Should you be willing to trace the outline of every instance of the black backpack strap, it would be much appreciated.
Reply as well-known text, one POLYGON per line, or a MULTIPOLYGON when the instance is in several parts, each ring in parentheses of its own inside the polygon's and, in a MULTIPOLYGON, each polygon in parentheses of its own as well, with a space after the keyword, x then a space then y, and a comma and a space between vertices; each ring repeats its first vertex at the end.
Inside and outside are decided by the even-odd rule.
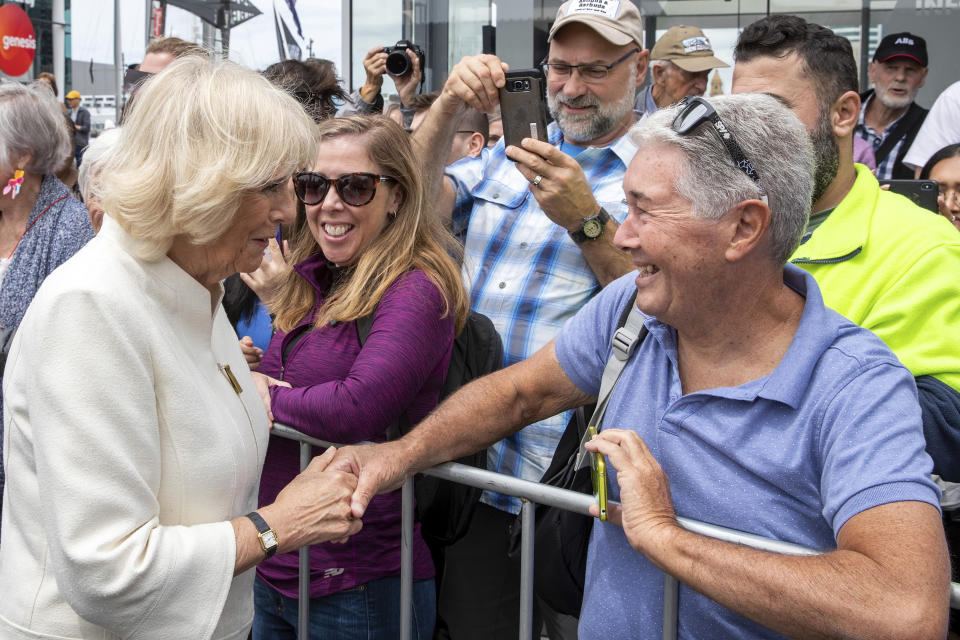
MULTIPOLYGON (((405 412, 398 419, 389 425, 386 431, 387 440, 395 440, 411 430, 409 419, 405 412)), ((361 348, 363 347, 369 335, 377 308, 376 306, 371 313, 355 320, 355 324, 361 348)))
POLYGON ((904 144, 900 151, 905 151, 909 145, 911 140, 905 139, 915 137, 916 133, 925 118, 927 111, 912 102, 907 112, 897 124, 897 130, 896 135, 889 135, 875 152, 875 157, 878 164, 882 162, 893 148, 900 140, 904 140, 904 144))

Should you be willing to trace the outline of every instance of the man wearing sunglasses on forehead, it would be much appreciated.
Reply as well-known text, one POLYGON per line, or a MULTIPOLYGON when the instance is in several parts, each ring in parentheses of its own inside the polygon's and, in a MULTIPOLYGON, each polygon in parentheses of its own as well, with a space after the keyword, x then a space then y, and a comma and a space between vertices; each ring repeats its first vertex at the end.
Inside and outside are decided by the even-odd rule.
MULTIPOLYGON (((466 57, 454 67, 439 96, 415 135, 434 207, 459 238, 465 234, 464 278, 471 290, 472 308, 490 317, 503 338, 505 366, 524 360, 553 338, 567 320, 607 283, 632 269, 629 258, 611 242, 626 213, 620 182, 636 148, 626 135, 634 121, 633 100, 646 71, 648 53, 642 46, 642 21, 633 1, 569 0, 561 6, 549 35, 549 54, 543 62, 549 108, 556 122, 547 129, 548 143, 527 137, 520 147, 505 147, 503 140, 474 159, 464 159, 444 169, 445 155, 435 151, 450 148, 461 114, 470 107, 490 114, 498 104, 498 88, 504 87, 506 64, 492 54, 466 57)), ((450 625, 453 638, 515 637, 519 613, 519 563, 506 559, 509 528, 521 504, 517 498, 486 492, 465 540, 449 549, 446 574, 462 576, 441 585, 440 614, 450 625), (460 547, 469 549, 469 558, 460 555, 460 547)), ((531 426, 489 449, 488 468, 529 480, 538 481, 549 464, 569 416, 562 413, 531 426)))

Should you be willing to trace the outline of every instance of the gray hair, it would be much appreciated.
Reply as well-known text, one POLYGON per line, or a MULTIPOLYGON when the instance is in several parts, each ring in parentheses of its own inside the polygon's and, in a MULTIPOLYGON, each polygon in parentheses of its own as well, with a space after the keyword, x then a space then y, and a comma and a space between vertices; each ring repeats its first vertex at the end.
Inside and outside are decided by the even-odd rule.
POLYGON ((42 174, 55 173, 72 153, 70 138, 65 117, 58 102, 48 87, 27 86, 14 82, 7 82, 0 85, 0 166, 10 169, 23 169, 31 173, 42 174), (31 161, 25 166, 15 166, 21 156, 29 156, 31 161))
MULTIPOLYGON (((781 265, 786 263, 799 244, 808 220, 812 189, 813 155, 810 137, 804 126, 789 109, 773 97, 763 94, 740 94, 711 98, 710 102, 761 178, 771 212, 770 232, 772 239, 773 258, 781 265)), ((757 184, 736 166, 712 126, 700 126, 686 135, 678 135, 671 126, 682 108, 675 105, 656 112, 632 128, 631 135, 643 154, 644 147, 666 144, 678 148, 686 158, 675 180, 675 192, 690 201, 695 214, 708 219, 719 219, 740 201, 760 198, 761 192, 757 184)))
POLYGON ((78 187, 85 202, 89 199, 101 165, 116 145, 120 138, 121 130, 117 128, 107 129, 100 133, 96 138, 92 139, 84 154, 82 163, 78 172, 78 187))

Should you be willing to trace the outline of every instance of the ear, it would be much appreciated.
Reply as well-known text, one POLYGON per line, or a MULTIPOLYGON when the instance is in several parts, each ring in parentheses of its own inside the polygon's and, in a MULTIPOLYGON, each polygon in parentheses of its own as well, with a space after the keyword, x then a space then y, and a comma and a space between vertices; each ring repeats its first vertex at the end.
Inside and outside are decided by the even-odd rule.
POLYGON ((748 200, 740 203, 726 215, 731 216, 732 227, 729 242, 724 254, 726 259, 731 262, 737 262, 750 254, 762 243, 770 224, 770 211, 768 206, 759 200, 748 200))
POLYGON ((635 85, 638 87, 643 83, 649 66, 649 50, 644 49, 638 53, 637 58, 636 81, 635 85))
POLYGON ((924 67, 921 73, 920 77, 920 81, 918 85, 918 89, 924 86, 926 77, 929 70, 929 67, 924 67))
POLYGON ((871 84, 875 84, 875 73, 877 62, 873 61, 869 63, 868 70, 868 79, 871 84))
POLYGON ((650 67, 651 75, 652 75, 651 80, 652 84, 657 85, 662 85, 665 81, 667 70, 665 65, 655 65, 652 67, 650 67))
POLYGON ((861 104, 859 96, 855 91, 847 91, 832 105, 830 112, 831 123, 835 137, 842 138, 851 135, 858 122, 861 104))
POLYGON ((467 154, 472 157, 479 157, 483 148, 485 148, 484 139, 481 133, 473 132, 469 138, 467 144, 467 154))
POLYGON ((404 203, 406 196, 403 186, 397 185, 392 192, 390 199, 390 205, 387 210, 390 212, 397 212, 404 203))

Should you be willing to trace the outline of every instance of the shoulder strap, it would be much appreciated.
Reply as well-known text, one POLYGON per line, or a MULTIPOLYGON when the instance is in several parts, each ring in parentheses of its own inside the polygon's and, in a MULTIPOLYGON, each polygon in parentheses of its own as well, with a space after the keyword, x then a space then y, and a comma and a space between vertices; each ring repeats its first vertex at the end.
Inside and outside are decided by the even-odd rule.
MULTIPOLYGON (((644 322, 644 315, 636 306, 636 296, 631 296, 621 315, 617 330, 612 339, 612 353, 605 366, 601 379, 601 384, 595 409, 588 423, 600 430, 610 396, 632 354, 638 345, 642 343, 648 332, 644 322)), ((588 428, 582 436, 575 464, 575 469, 581 469, 586 459, 586 451, 584 446, 591 436, 588 428)))
MULTIPOLYGON (((897 142, 909 136, 910 132, 915 128, 919 128, 919 124, 925 119, 926 111, 913 102, 907 112, 902 119, 897 125, 897 131, 895 135, 888 135, 875 153, 875 158, 879 164, 888 154, 897 142)), ((902 150, 909 146, 909 141, 905 141, 902 150)))
POLYGON ((355 322, 359 340, 361 347, 364 345, 367 338, 372 327, 372 325, 377 308, 375 307, 373 311, 369 314, 356 319, 355 322))

